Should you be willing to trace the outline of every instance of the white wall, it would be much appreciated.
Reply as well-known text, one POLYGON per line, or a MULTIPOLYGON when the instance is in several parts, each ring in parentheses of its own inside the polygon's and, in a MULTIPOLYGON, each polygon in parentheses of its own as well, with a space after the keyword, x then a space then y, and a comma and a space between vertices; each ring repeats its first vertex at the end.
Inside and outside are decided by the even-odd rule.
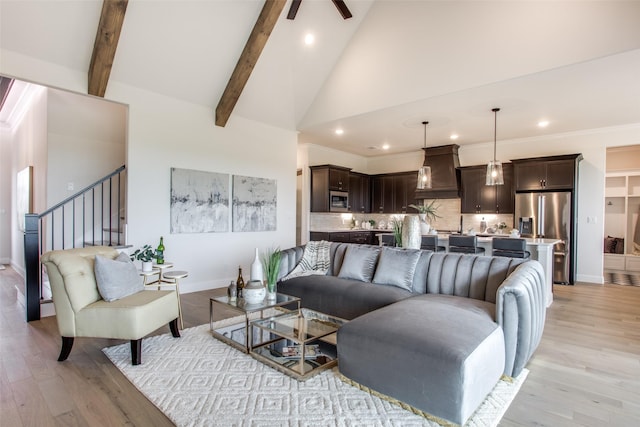
POLYGON ((60 90, 48 89, 47 137, 48 153, 47 202, 48 207, 61 201, 125 164, 127 116, 127 109, 125 105, 106 101, 100 98, 85 96, 60 90), (68 188, 69 183, 73 184, 73 189, 68 188))
POLYGON ((9 145, 10 167, 9 176, 11 180, 1 185, 11 193, 11 203, 9 211, 10 221, 9 231, 10 239, 10 253, 6 255, 10 258, 10 262, 15 270, 20 274, 24 274, 24 234, 19 228, 17 213, 16 180, 17 173, 28 166, 33 166, 33 211, 38 212, 46 207, 46 195, 47 155, 46 139, 47 95, 46 89, 39 88, 30 93, 31 101, 30 108, 25 111, 23 116, 14 125, 11 131, 3 133, 3 145, 9 145))
POLYGON ((11 261, 11 217, 12 213, 11 202, 12 192, 11 188, 12 178, 12 133, 10 129, 0 126, 0 264, 9 264, 11 261))
MULTIPOLYGON (((137 246, 147 243, 157 245, 160 235, 164 237, 167 259, 175 264, 176 269, 189 271, 189 277, 181 282, 181 291, 186 292, 228 285, 228 281, 236 278, 238 266, 242 264, 247 278, 255 247, 265 249, 277 246, 285 249, 295 244, 296 132, 266 126, 233 115, 225 128, 215 127, 213 108, 194 105, 110 81, 106 98, 129 105, 127 144, 128 192, 128 243, 137 246), (278 205, 277 231, 245 233, 169 234, 170 167, 175 167, 277 179, 278 205)), ((79 92, 86 92, 86 74, 3 50, 0 73, 47 85, 79 92)))

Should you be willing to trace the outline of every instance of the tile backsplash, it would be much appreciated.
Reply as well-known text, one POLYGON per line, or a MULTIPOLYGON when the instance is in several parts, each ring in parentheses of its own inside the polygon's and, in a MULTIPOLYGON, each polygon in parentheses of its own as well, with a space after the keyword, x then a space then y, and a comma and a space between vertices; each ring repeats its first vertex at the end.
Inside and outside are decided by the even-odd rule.
MULTIPOLYGON (((484 232, 479 228, 484 217, 488 227, 492 227, 501 222, 506 222, 508 231, 513 227, 514 216, 511 214, 461 214, 461 206, 460 199, 440 199, 435 202, 438 207, 437 213, 440 217, 430 225, 438 230, 451 231, 467 231, 472 228, 477 232, 484 232)), ((360 224, 364 221, 374 220, 376 229, 382 221, 385 227, 393 217, 404 217, 404 214, 357 213, 353 214, 327 213, 310 213, 310 231, 324 231, 346 229, 352 229, 352 217, 360 224)), ((425 202, 429 203, 430 199, 425 202)))

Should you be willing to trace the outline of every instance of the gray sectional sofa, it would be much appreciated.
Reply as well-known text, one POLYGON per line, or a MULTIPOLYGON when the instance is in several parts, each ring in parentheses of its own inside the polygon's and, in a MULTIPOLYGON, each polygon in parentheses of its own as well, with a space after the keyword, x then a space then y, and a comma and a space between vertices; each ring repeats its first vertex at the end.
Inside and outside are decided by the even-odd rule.
MULTIPOLYGON (((340 373, 353 381, 408 404, 433 416, 461 425, 465 423, 503 375, 514 377, 520 373, 537 347, 543 332, 545 317, 544 273, 539 262, 499 257, 457 254, 332 242, 330 250, 330 267, 327 274, 297 277, 279 282, 278 292, 301 297, 303 307, 351 320, 338 331, 338 352, 340 373)), ((284 250, 279 277, 285 277, 302 258, 303 246, 284 250)))

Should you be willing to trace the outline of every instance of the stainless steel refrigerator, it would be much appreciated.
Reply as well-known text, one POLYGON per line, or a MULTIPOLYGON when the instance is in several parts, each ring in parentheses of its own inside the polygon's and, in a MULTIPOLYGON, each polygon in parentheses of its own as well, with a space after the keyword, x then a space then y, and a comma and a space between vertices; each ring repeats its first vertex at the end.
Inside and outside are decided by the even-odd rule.
POLYGON ((572 221, 574 217, 572 210, 572 192, 544 192, 516 193, 515 198, 515 225, 520 231, 522 237, 561 239, 561 242, 556 244, 554 248, 554 254, 553 279, 554 283, 573 284, 573 254, 571 253, 572 243, 572 221))

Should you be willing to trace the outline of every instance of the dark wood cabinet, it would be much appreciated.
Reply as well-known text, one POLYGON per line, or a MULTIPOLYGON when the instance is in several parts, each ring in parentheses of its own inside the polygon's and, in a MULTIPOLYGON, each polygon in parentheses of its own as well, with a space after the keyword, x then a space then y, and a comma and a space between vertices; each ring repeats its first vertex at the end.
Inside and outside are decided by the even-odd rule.
POLYGON ((393 201, 393 190, 394 184, 392 175, 376 175, 371 177, 371 196, 372 204, 371 212, 376 213, 393 213, 392 209, 393 201))
POLYGON ((581 154, 572 155, 513 160, 514 168, 515 191, 563 190, 570 190, 574 188, 576 182, 577 172, 577 163, 581 158, 581 154))
POLYGON ((460 168, 461 176, 461 188, 462 192, 461 205, 461 213, 514 213, 513 165, 506 163, 505 162, 503 169, 504 184, 499 186, 486 186, 486 165, 473 166, 460 168))
POLYGON ((329 167, 329 190, 349 191, 349 183, 350 169, 333 166, 329 167))
POLYGON ((371 178, 372 200, 372 207, 371 212, 378 213, 405 213, 409 210, 408 205, 416 202, 415 196, 417 180, 417 172, 404 172, 391 174, 376 175, 371 178))
POLYGON ((310 232, 310 241, 317 241, 324 240, 333 242, 365 244, 373 244, 374 238, 377 245, 377 239, 374 237, 377 232, 367 231, 346 231, 342 232, 310 232))
POLYGON ((349 199, 350 211, 354 213, 371 213, 370 182, 371 180, 369 175, 353 172, 349 173, 349 199))
POLYGON ((311 199, 310 208, 311 212, 330 212, 330 191, 334 190, 343 191, 348 191, 349 185, 349 170, 351 169, 333 165, 322 165, 318 166, 311 166, 311 199))

